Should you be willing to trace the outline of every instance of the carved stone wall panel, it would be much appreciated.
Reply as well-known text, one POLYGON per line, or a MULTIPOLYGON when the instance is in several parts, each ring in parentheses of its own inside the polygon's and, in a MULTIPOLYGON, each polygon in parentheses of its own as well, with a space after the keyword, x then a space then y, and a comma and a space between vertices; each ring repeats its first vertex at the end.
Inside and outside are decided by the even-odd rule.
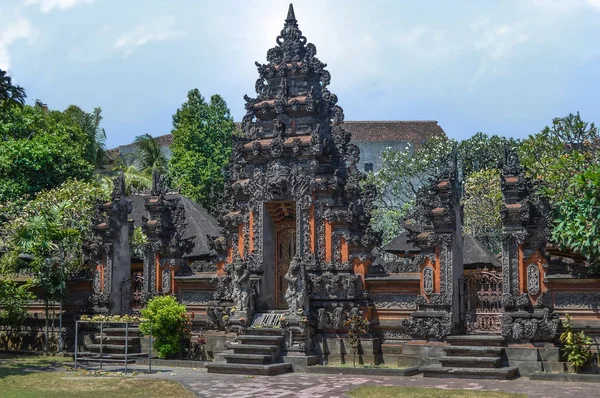
POLYGON ((416 294, 378 294, 372 296, 372 300, 377 308, 384 309, 405 309, 407 310, 416 309, 416 294))
POLYGON ((425 294, 430 295, 433 293, 434 289, 434 269, 430 266, 426 266, 423 271, 423 285, 425 294))
POLYGON ((210 291, 181 291, 181 302, 186 305, 208 305, 213 299, 214 292, 210 291))
POLYGON ((539 269, 537 264, 533 263, 528 265, 527 270, 527 289, 529 294, 533 296, 538 294, 540 291, 540 274, 539 269))
POLYGON ((587 309, 600 310, 600 293, 571 292, 559 292, 554 294, 554 307, 557 309, 587 309))

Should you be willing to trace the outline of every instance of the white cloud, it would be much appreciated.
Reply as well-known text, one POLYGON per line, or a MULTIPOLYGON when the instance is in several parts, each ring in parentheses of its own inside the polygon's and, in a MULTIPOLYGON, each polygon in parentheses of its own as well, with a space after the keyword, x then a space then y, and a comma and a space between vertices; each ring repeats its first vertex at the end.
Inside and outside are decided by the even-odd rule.
POLYGON ((95 0, 26 0, 25 3, 26 6, 34 6, 39 7, 40 11, 45 14, 50 12, 55 9, 61 10, 65 10, 75 6, 79 4, 87 3, 91 3, 95 0))
POLYGON ((125 56, 127 56, 137 47, 156 41, 162 41, 181 37, 185 36, 185 33, 177 28, 175 18, 169 17, 155 22, 151 24, 145 24, 139 25, 131 30, 122 34, 114 41, 113 48, 122 51, 125 56))
POLYGON ((22 39, 32 38, 33 34, 33 28, 28 20, 20 16, 9 18, 10 22, 0 20, 0 45, 0 68, 6 70, 10 69, 11 63, 10 55, 7 48, 16 41, 22 39))

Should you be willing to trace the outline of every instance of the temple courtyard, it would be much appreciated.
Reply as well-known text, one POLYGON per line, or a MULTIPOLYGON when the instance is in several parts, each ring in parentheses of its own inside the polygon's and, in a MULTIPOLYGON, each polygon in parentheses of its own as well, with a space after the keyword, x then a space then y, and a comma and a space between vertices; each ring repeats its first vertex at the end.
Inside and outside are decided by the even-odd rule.
POLYGON ((52 357, 16 357, 2 356, 0 360, 0 389, 2 397, 57 397, 86 396, 100 393, 106 396, 117 397, 125 396, 164 397, 177 396, 182 398, 190 396, 206 397, 267 398, 302 397, 319 398, 352 397, 356 398, 375 397, 485 397, 492 398, 521 397, 540 398, 577 396, 579 398, 598 397, 598 386, 594 383, 570 383, 534 381, 523 377, 517 380, 485 380, 424 378, 420 375, 412 377, 389 377, 309 374, 301 373, 290 373, 274 377, 210 374, 204 369, 190 369, 167 367, 153 367, 153 372, 149 375, 147 367, 131 366, 127 375, 123 375, 123 367, 107 366, 101 371, 96 367, 75 372, 69 359, 52 357))

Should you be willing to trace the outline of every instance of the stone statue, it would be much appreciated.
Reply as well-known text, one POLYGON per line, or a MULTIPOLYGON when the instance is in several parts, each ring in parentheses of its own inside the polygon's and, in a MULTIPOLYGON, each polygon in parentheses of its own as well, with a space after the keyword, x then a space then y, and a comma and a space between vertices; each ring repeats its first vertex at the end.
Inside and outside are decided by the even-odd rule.
POLYGON ((240 261, 234 264, 233 289, 232 298, 238 311, 249 311, 250 293, 251 286, 250 285, 250 271, 247 267, 245 262, 240 261))
POLYGON ((287 273, 284 277, 288 284, 287 290, 285 294, 285 299, 288 304, 288 308, 290 312, 297 312, 301 309, 306 312, 308 309, 308 300, 306 288, 306 281, 303 269, 299 257, 294 257, 291 262, 287 273))

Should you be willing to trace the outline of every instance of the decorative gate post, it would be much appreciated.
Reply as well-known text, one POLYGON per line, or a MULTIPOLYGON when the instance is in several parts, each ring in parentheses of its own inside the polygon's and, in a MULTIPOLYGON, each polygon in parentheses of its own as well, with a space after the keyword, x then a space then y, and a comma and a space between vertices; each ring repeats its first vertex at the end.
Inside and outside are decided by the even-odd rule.
POLYGON ((502 263, 503 283, 503 298, 502 335, 508 339, 546 341, 554 337, 560 321, 553 312, 549 293, 539 294, 539 273, 531 276, 537 276, 537 288, 533 280, 528 283, 520 280, 521 275, 529 276, 523 262, 525 252, 532 253, 536 251, 543 252, 546 242, 546 221, 544 203, 533 201, 530 196, 531 190, 530 184, 525 178, 515 149, 505 147, 505 156, 501 179, 501 186, 503 197, 502 217, 503 229, 502 263), (527 291, 525 286, 531 287, 527 291))
POLYGON ((461 231, 461 217, 460 204, 461 188, 458 180, 457 153, 455 148, 447 158, 437 178, 420 190, 413 216, 422 229, 414 239, 424 252, 433 252, 436 259, 433 265, 426 266, 422 270, 423 289, 417 299, 418 309, 403 324, 408 334, 418 338, 433 338, 440 339, 452 333, 460 332, 460 311, 459 282, 463 272, 463 241, 461 231))

